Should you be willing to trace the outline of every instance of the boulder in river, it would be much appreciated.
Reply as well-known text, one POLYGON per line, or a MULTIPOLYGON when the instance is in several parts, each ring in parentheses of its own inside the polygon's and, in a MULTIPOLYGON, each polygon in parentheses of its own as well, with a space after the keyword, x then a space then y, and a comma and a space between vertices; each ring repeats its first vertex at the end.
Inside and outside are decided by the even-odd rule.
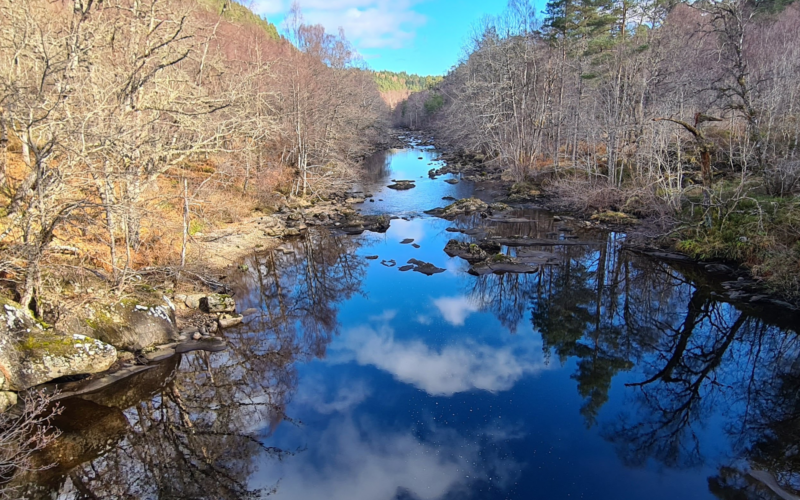
POLYGON ((475 212, 483 211, 488 209, 489 205, 477 198, 466 198, 457 201, 444 208, 436 209, 426 212, 443 218, 448 218, 475 212))
POLYGON ((439 268, 433 264, 418 260, 419 259, 409 259, 408 264, 414 265, 413 271, 421 273, 430 276, 436 274, 442 273, 446 271, 446 269, 439 268))
POLYGON ((64 334, 44 327, 36 321, 28 311, 18 304, 4 299, 0 299, 2 306, 2 320, 0 320, 0 391, 19 391, 62 377, 75 375, 101 372, 110 368, 117 359, 117 352, 114 347, 101 341, 78 334, 64 334))
POLYGON ((392 184, 387 186, 388 188, 396 190, 407 190, 412 189, 416 187, 415 181, 411 180, 397 180, 392 184))
POLYGON ((489 256, 489 254, 477 244, 464 242, 453 239, 451 239, 444 248, 444 252, 451 257, 459 257, 471 263, 476 263, 486 260, 489 256))

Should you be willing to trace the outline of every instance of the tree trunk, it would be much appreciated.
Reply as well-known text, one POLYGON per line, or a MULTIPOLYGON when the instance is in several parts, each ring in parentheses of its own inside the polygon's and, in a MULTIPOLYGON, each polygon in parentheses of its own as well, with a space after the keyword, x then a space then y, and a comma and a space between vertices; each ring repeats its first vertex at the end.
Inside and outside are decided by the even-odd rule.
POLYGON ((7 126, 5 118, 5 112, 4 108, 0 107, 0 189, 6 186, 7 182, 6 174, 8 153, 8 137, 7 126))

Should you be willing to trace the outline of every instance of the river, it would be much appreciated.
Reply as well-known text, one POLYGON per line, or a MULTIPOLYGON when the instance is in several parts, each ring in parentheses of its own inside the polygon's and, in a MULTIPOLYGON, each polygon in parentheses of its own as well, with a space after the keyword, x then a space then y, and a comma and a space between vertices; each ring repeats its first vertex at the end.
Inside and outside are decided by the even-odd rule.
POLYGON ((361 189, 374 196, 359 207, 365 214, 387 213, 398 216, 385 234, 342 235, 320 227, 272 252, 253 255, 245 262, 247 271, 231 277, 239 310, 251 309, 244 326, 224 332, 232 347, 221 353, 198 352, 177 357, 103 392, 65 401, 65 412, 56 423, 65 432, 50 453, 61 465, 31 477, 25 494, 32 498, 243 498, 269 494, 279 499, 649 499, 779 499, 800 488, 800 362, 796 317, 785 311, 725 302, 718 280, 695 266, 679 267, 621 250, 626 235, 585 228, 541 210, 519 210, 511 223, 473 215, 450 221, 426 215, 423 211, 449 203, 443 197, 461 198, 484 193, 467 180, 454 185, 426 176, 439 162, 435 149, 413 146, 372 157, 361 189), (442 252, 450 238, 471 241, 474 227, 493 235, 572 238, 588 243, 503 252, 548 251, 559 261, 530 274, 470 276, 467 262, 442 252), (411 258, 431 263, 445 271, 431 276, 401 269, 411 258), (417 188, 405 191, 387 189, 392 179, 416 179, 417 188))

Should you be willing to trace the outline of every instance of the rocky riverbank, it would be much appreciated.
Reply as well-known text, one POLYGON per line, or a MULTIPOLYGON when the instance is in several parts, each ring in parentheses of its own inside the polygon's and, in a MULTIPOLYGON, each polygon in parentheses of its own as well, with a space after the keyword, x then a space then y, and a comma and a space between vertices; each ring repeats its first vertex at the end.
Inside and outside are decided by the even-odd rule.
MULTIPOLYGON (((355 235, 366 231, 386 232, 396 214, 362 215, 358 207, 374 199, 372 193, 350 190, 313 203, 303 200, 290 200, 271 213, 263 213, 209 234, 195 234, 191 243, 190 266, 182 270, 144 269, 133 292, 120 298, 104 289, 102 281, 82 290, 69 291, 83 300, 51 329, 12 301, 3 301, 5 321, 0 325, 0 412, 15 404, 18 393, 42 386, 73 395, 95 390, 135 374, 145 367, 189 350, 219 350, 225 348, 223 329, 239 326, 250 311, 238 311, 225 279, 240 270, 242 260, 255 252, 284 249, 283 242, 304 235, 311 227, 322 226, 340 234, 355 235)), ((514 214, 517 208, 553 209, 559 230, 544 239, 517 237, 496 238, 479 226, 467 231, 477 242, 470 244, 452 239, 443 250, 449 255, 469 261, 471 274, 530 273, 554 262, 553 255, 532 247, 591 244, 579 240, 575 232, 597 229, 628 233, 627 250, 693 266, 714 276, 721 284, 717 291, 732 300, 795 309, 795 305, 769 294, 746 270, 717 262, 699 262, 673 250, 669 242, 654 235, 647 222, 619 212, 567 213, 557 211, 558 202, 542 194, 542 189, 532 182, 517 182, 480 155, 460 153, 437 144, 433 137, 395 130, 387 143, 393 147, 437 145, 441 150, 442 165, 427 172, 432 179, 449 174, 449 183, 474 182, 476 198, 450 199, 441 208, 427 207, 430 215, 450 219, 472 213, 491 223, 531 222, 514 214), (516 247, 516 256, 512 258, 499 253, 502 247, 516 247)), ((432 275, 444 271, 426 262, 417 261, 399 269, 432 275)), ((414 180, 392 180, 393 189, 414 189, 414 180)), ((447 231, 466 232, 454 226, 447 231)))

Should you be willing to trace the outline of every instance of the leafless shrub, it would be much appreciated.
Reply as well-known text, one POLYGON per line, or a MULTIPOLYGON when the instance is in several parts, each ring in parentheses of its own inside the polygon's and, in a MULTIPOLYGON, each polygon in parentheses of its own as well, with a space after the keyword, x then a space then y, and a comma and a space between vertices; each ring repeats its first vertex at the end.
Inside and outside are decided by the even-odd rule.
POLYGON ((0 499, 6 499, 15 498, 18 487, 11 481, 22 473, 46 469, 53 464, 36 464, 34 460, 34 454, 38 451, 43 449, 59 436, 59 431, 51 426, 50 422, 53 417, 60 413, 61 408, 57 406, 52 406, 51 396, 41 392, 33 392, 23 397, 22 403, 10 411, 0 414, 0 499))
POLYGON ((767 166, 764 172, 764 184, 769 194, 775 196, 786 196, 794 194, 800 189, 800 159, 781 159, 767 166))

